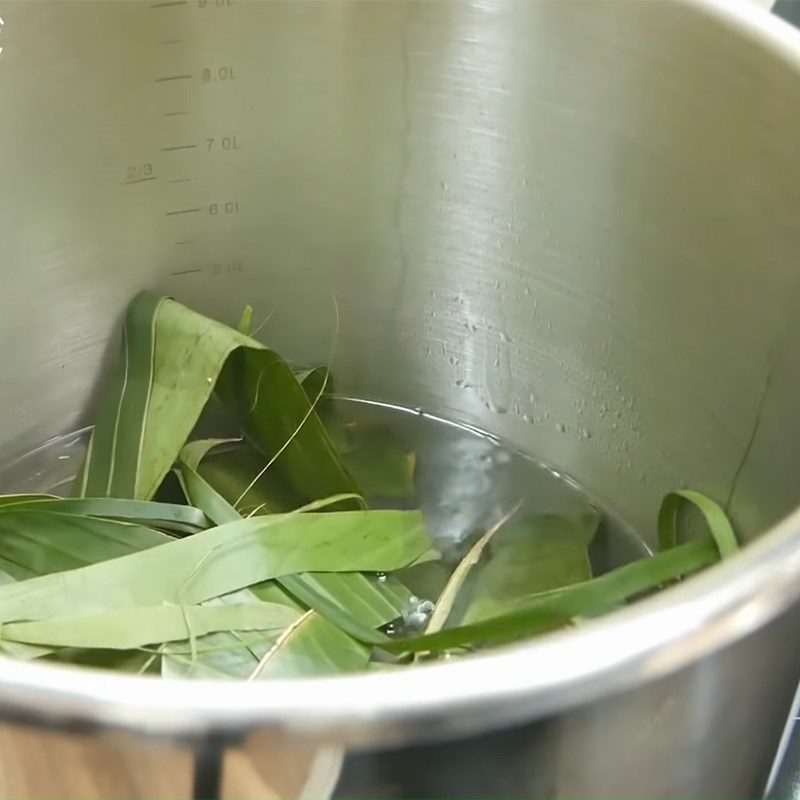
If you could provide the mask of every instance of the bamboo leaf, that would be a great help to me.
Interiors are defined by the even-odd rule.
[[[369,660],[369,649],[356,641],[316,611],[309,610],[297,618],[293,624],[287,627],[271,648],[262,658],[248,679],[253,680],[293,677],[308,677],[360,671],[366,667]]]
[[[366,497],[380,499],[405,499],[413,497],[415,492],[414,482],[415,462],[414,453],[406,451],[388,429],[382,426],[370,425],[355,425],[346,429],[346,443],[340,450],[342,461]]]
[[[341,455],[346,448],[347,436],[343,422],[338,414],[334,397],[335,393],[334,379],[327,367],[322,366],[294,372],[310,403],[316,402],[315,410],[337,452]]]
[[[182,533],[192,533],[209,527],[210,522],[200,509],[184,505],[110,498],[76,499],[42,495],[6,502],[0,497],[0,513],[34,510],[84,517],[88,516],[107,519],[136,522],[146,526],[169,530],[176,530]]]
[[[148,499],[152,495],[139,489],[143,479],[143,453],[148,452],[143,444],[147,435],[146,424],[155,376],[156,318],[166,299],[143,292],[132,302],[127,313],[122,334],[122,357],[100,402],[93,432],[90,439],[79,485],[79,496],[110,496],[127,498]],[[151,438],[157,435],[151,426]],[[157,464],[150,472],[159,472]],[[157,487],[157,483],[152,488],[153,493]]]
[[[281,580],[281,584],[306,605],[326,618],[342,630],[360,642],[372,644],[381,644],[388,640],[385,634],[375,630],[350,613],[340,602],[323,591],[313,581],[305,580],[305,575],[284,576]]]
[[[711,537],[691,542],[624,566],[586,582],[565,587],[517,602],[517,609],[490,619],[413,638],[397,640],[382,644],[383,649],[395,653],[436,651],[464,646],[474,647],[531,636],[560,626],[598,607],[606,608],[620,603],[645,591],[657,588],[666,582],[697,571],[719,560],[715,541]]]
[[[428,551],[430,541],[418,512],[374,511],[274,515],[236,521],[146,550],[53,576],[47,575],[0,588],[0,622],[56,617],[65,608],[81,613],[168,603],[190,606],[266,580],[302,572],[327,571],[391,571],[407,565]]]
[[[268,464],[274,459],[272,466],[292,493],[291,506],[341,493],[360,493],[359,488],[346,470],[317,414],[313,410],[303,389],[286,363],[270,350],[265,353],[249,349],[242,349],[232,353],[219,377],[217,393],[223,403],[232,413],[240,426],[266,457]],[[256,482],[262,470],[250,478]]]
[[[479,538],[456,567],[438,598],[435,608],[428,622],[425,633],[430,635],[443,628],[452,609],[456,598],[470,572],[479,562],[485,548],[500,528],[512,518],[520,508],[520,502],[512,510],[504,515]]]
[[[587,548],[598,528],[600,517],[595,511],[588,511],[582,514],[570,515],[526,514],[508,524],[491,542],[491,556],[477,573],[471,590],[472,599],[461,621],[466,624],[499,615],[519,598],[589,580],[592,574]]]
[[[237,330],[244,335],[250,336],[251,326],[252,322],[253,308],[248,303],[243,310]]]
[[[682,490],[669,493],[663,499],[658,516],[659,547],[662,551],[675,547],[677,540],[677,516],[682,504],[692,505],[700,511],[718,548],[720,556],[724,558],[734,554],[738,549],[738,543],[731,524],[723,508],[713,500],[700,492],[689,490]]]
[[[348,617],[354,617],[361,626],[376,628],[399,617],[410,601],[411,594],[397,578],[387,575],[382,581],[374,576],[366,576],[358,572],[333,573],[328,571],[316,573],[287,576],[277,579],[295,596],[308,605],[313,605],[309,601],[322,597]],[[189,470],[188,464],[194,464],[202,469],[202,454],[211,450],[209,446],[194,443],[186,447],[198,446],[188,453],[187,461],[183,459],[183,453],[179,467],[187,488],[187,497],[202,508],[218,525],[238,517],[237,512],[202,478]],[[235,482],[231,486],[232,493],[240,492],[239,486]],[[333,620],[341,625],[340,619]]]
[[[119,609],[113,611],[85,614],[70,614],[39,621],[10,623],[2,625],[0,644],[10,641],[25,644],[59,647],[95,648],[128,650],[146,645],[186,639],[189,634],[200,636],[217,631],[247,630],[272,631],[276,635],[292,622],[295,613],[285,606],[267,603],[249,603],[236,605],[165,605]]]
[[[288,488],[278,472],[270,469],[258,478],[251,488],[247,487],[266,465],[267,459],[247,442],[227,442],[223,440],[208,446],[208,442],[192,442],[181,451],[181,460],[191,466],[195,449],[207,448],[193,468],[232,506],[236,506],[243,517],[254,511],[258,513],[281,513],[289,511],[301,504],[297,499],[297,493]],[[188,463],[183,453],[187,450],[191,451]]]
[[[78,488],[80,496],[150,499],[176,459],[215,386],[223,402],[235,413],[245,429],[269,458],[285,447],[275,466],[302,501],[358,490],[342,465],[322,425],[289,366],[276,353],[239,332],[204,317],[170,299],[142,293],[130,304],[123,332],[123,357],[103,396]]]
[[[117,558],[172,541],[171,537],[141,525],[120,521],[84,517],[41,510],[13,508],[0,513],[0,567],[16,579],[22,581],[39,576],[71,570],[91,564]]]

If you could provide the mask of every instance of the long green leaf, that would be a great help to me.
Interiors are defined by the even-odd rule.
[[[0,567],[16,579],[27,583],[27,579],[74,569],[99,562],[117,558],[173,541],[171,537],[143,526],[121,521],[76,516],[31,508],[27,510],[8,509],[0,513]]]
[[[193,467],[231,506],[235,505],[242,517],[252,513],[285,513],[302,504],[297,500],[297,494],[286,485],[278,472],[270,468],[258,478],[251,488],[247,488],[268,462],[266,458],[247,442],[201,441],[189,443],[181,452],[181,461]]]
[[[189,533],[205,529],[210,526],[210,521],[201,510],[190,506],[155,502],[108,498],[75,499],[43,495],[31,496],[0,504],[0,514],[30,510],[51,512],[82,517],[93,517],[135,522],[146,526]]]
[[[388,576],[381,580],[373,576],[366,576],[358,572],[333,573],[329,572],[319,572],[314,574],[303,574],[284,577],[277,579],[299,599],[308,605],[310,599],[322,597],[338,608],[342,614],[356,619],[359,624],[369,627],[378,627],[400,616],[410,601],[411,594],[397,578]],[[192,470],[191,466],[202,468],[203,456],[213,448],[213,444],[198,442],[188,445],[182,452],[178,468],[182,475],[188,498],[204,510],[218,525],[238,518],[238,514],[215,490],[207,481]],[[234,480],[231,486],[233,494],[241,491]]]
[[[679,490],[667,494],[662,501],[658,516],[659,547],[662,551],[674,547],[677,542],[677,517],[681,505],[685,503],[693,506],[699,510],[706,522],[722,558],[731,557],[738,549],[738,543],[731,524],[723,508],[713,500],[700,492],[689,490]]]
[[[85,496],[150,499],[160,481],[153,481],[152,474],[158,474],[160,464],[149,470],[146,457],[148,450],[144,443],[148,440],[147,422],[155,377],[156,320],[160,309],[168,300],[148,293],[142,293],[129,305],[122,333],[122,356],[109,382],[108,387],[100,402],[78,487],[78,495]],[[150,439],[158,435],[151,426]],[[179,373],[175,372],[173,381],[177,380]],[[155,483],[149,493],[149,483]]]
[[[526,514],[508,524],[493,540],[491,546],[491,557],[477,573],[471,589],[472,600],[462,619],[462,623],[472,623],[501,614],[520,598],[588,580],[593,577],[587,548],[598,527],[600,518],[596,512],[588,511],[582,514],[570,515]]]
[[[340,451],[342,460],[348,470],[367,498],[386,500],[411,499],[414,495],[415,454],[403,448],[397,438],[384,426],[360,424],[346,428],[345,443]]]
[[[196,604],[269,579],[303,572],[326,571],[391,571],[407,565],[428,551],[430,540],[418,512],[374,511],[290,514],[246,519],[213,528],[154,548],[54,576],[48,575],[0,588],[0,622],[49,618],[69,607],[74,614],[164,603]]]
[[[130,305],[123,330],[123,358],[103,397],[77,490],[82,497],[151,498],[176,459],[215,387],[226,406],[235,412],[244,428],[269,458],[285,447],[275,466],[301,501],[358,491],[339,458],[292,370],[276,353],[235,330],[196,313],[174,301],[143,292]]]
[[[319,676],[359,671],[365,668],[369,660],[369,649],[352,638],[316,611],[310,610],[303,614],[281,634],[272,647],[262,658],[250,676],[250,680],[263,680],[272,678],[305,677]]]
[[[688,543],[621,567],[584,583],[576,584],[519,602],[517,610],[483,621],[413,638],[396,640],[381,645],[386,651],[398,653],[435,651],[464,646],[474,647],[534,635],[566,624],[569,620],[591,612],[598,607],[607,608],[649,590],[657,588],[666,582],[701,569],[718,560],[718,551],[713,539],[708,538]]]
[[[70,614],[32,622],[7,623],[3,627],[0,642],[11,641],[18,643],[59,647],[118,649],[128,650],[150,644],[180,640],[217,631],[246,630],[273,631],[275,636],[294,620],[295,612],[285,606],[266,603],[250,603],[238,605],[164,605],[128,608],[105,612],[85,614]]]

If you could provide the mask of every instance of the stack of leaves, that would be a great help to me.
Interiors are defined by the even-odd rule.
[[[133,300],[125,320],[121,357],[102,398],[84,463],[71,499],[39,494],[0,496],[0,649],[8,655],[175,676],[256,679],[327,674],[390,667],[524,638],[602,613],[699,570],[737,549],[733,532],[722,508],[705,496],[689,491],[668,495],[659,514],[660,553],[594,577],[586,550],[601,520],[595,511],[569,517],[545,516],[517,506],[478,539],[454,570],[447,570],[436,604],[419,602],[410,589],[426,569],[442,569],[419,510],[368,509],[365,496],[407,501],[413,494],[414,458],[384,431],[348,427],[336,416],[328,367],[299,371],[248,335],[249,312],[237,331],[200,315],[172,300],[146,293]],[[682,503],[693,504],[704,516],[712,535],[676,544],[676,516]],[[242,435],[235,439],[192,439],[202,415],[211,407]],[[417,630],[392,636],[390,623],[417,615]],[[488,560],[485,552],[501,536],[505,547]]]

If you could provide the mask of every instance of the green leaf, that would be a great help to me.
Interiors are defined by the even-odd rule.
[[[723,508],[713,500],[700,492],[689,490],[682,490],[668,493],[662,501],[658,516],[659,547],[662,551],[675,547],[677,540],[677,517],[681,505],[685,503],[693,506],[699,510],[706,522],[722,558],[731,557],[738,549],[738,543],[731,524]]]
[[[48,575],[0,588],[0,622],[57,617],[64,608],[80,613],[168,603],[190,606],[269,579],[303,572],[326,571],[391,571],[408,565],[427,551],[431,543],[418,512],[374,511],[289,514],[242,519],[152,548],[54,576]],[[67,519],[86,524],[89,520],[63,516]]]
[[[201,510],[190,506],[175,504],[108,498],[78,499],[41,495],[39,496],[26,496],[22,499],[11,500],[9,495],[0,499],[0,515],[9,511],[37,510],[82,517],[90,516],[100,518],[131,521],[150,527],[187,533],[192,533],[209,527],[210,522]]]
[[[142,293],[129,306],[123,333],[123,357],[102,398],[78,488],[81,497],[151,498],[180,452],[215,386],[225,406],[234,411],[243,427],[269,458],[277,457],[274,466],[301,501],[358,490],[343,465],[292,370],[276,353],[239,332],[203,316],[170,299]]]
[[[193,448],[208,447],[193,467],[231,506],[235,504],[241,515],[245,516],[254,511],[258,513],[281,513],[291,511],[299,505],[297,494],[287,487],[277,471],[270,469],[258,477],[267,462],[264,456],[246,442],[231,442],[223,440],[209,445],[208,441],[192,442],[181,451],[181,461],[192,465]],[[190,450],[188,463],[184,454]],[[252,486],[248,488],[253,479],[258,478]]]
[[[356,425],[346,428],[346,444],[340,451],[343,462],[366,497],[380,499],[404,499],[413,497],[415,492],[414,482],[415,454],[405,450],[394,435],[386,427],[374,425]]]
[[[438,599],[434,610],[427,624],[425,634],[431,634],[443,628],[451,612],[457,596],[471,571],[480,561],[483,552],[496,533],[516,514],[521,504],[517,504],[510,512],[504,515],[494,524],[477,540],[458,564],[448,580]]]
[[[327,619],[314,610],[308,610],[287,627],[267,653],[262,658],[250,676],[250,680],[261,680],[273,678],[308,677],[360,671],[367,667],[370,653],[368,648],[356,641]]]
[[[338,601],[317,587],[312,581],[304,580],[305,575],[285,576],[281,579],[281,584],[311,609],[319,613],[358,641],[371,644],[381,644],[388,640],[385,634],[375,630],[363,623]]]
[[[400,616],[409,603],[411,594],[396,577],[388,576],[381,580],[374,576],[366,576],[358,572],[320,572],[278,578],[280,582],[299,599],[308,605],[313,605],[310,600],[322,597],[335,606],[342,614],[355,618],[360,625],[373,628],[378,627]],[[202,469],[205,454],[211,451],[215,445],[196,441],[182,450],[179,467],[186,490],[188,499],[202,508],[218,525],[238,518],[238,514],[215,490],[206,480],[190,469],[190,464]],[[233,494],[241,491],[235,482],[230,485]],[[232,472],[229,477],[234,480]]]
[[[27,579],[64,571],[132,554],[141,550],[173,541],[171,537],[143,526],[121,521],[84,517],[41,510],[12,508],[0,512],[0,568],[27,585]]]
[[[468,624],[498,615],[519,598],[589,580],[592,576],[587,548],[598,528],[600,517],[595,511],[570,516],[527,514],[509,523],[492,541],[490,558],[477,572],[471,592],[473,598],[462,621]]]
[[[590,613],[597,607],[607,608],[625,601],[643,592],[657,588],[667,582],[699,570],[718,560],[718,551],[714,541],[711,537],[676,547],[648,558],[644,558],[583,583],[576,584],[518,601],[515,610],[493,618],[427,635],[391,641],[382,645],[383,649],[395,653],[436,651],[464,646],[476,647],[531,636],[567,624],[571,619]]]
[[[273,631],[276,635],[290,624],[295,615],[293,611],[285,606],[266,603],[251,603],[235,605],[164,605],[128,608],[96,613],[62,615],[39,621],[8,623],[3,626],[0,643],[12,642],[53,647],[101,648],[129,650],[146,645],[185,639],[190,636],[198,636],[217,631],[248,630]]]
[[[335,448],[340,455],[346,449],[347,437],[344,424],[338,413],[335,397],[334,379],[327,367],[322,366],[294,372],[310,403],[316,402],[315,410]]]
[[[253,307],[249,305],[246,305],[241,316],[240,321],[237,327],[237,330],[244,335],[250,336],[252,321]]]
[[[359,488],[344,466],[322,423],[310,404],[303,389],[286,363],[271,351],[241,349],[232,353],[220,375],[217,385],[217,394],[225,406],[232,412],[240,427],[267,458],[267,465],[274,459],[272,467],[278,472],[287,488],[294,493],[289,502],[292,506],[342,493],[360,494]],[[250,479],[255,482],[262,473],[263,467]],[[352,508],[357,505],[352,502],[344,506]]]

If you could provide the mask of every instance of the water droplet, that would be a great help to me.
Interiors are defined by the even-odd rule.
[[[443,180],[441,181],[440,182],[440,186],[443,191],[446,191],[448,187],[446,182]]]
[[[529,285],[526,284],[524,287],[524,294],[527,296],[529,296],[531,291]]]
[[[407,631],[416,631],[424,628],[435,608],[434,603],[429,600],[422,600],[412,596],[409,600],[407,608],[403,611],[402,618]]]
[[[492,343],[486,340],[487,352],[484,361],[484,381],[488,395],[486,399],[488,407],[493,411],[499,414],[507,413],[511,400],[511,366],[509,348],[502,342],[496,342]]]
[[[523,414],[523,420],[527,423],[531,424],[533,423],[533,419],[530,415],[526,413],[527,414]]]
[[[566,426],[561,422],[557,422],[556,425],[556,429],[561,433],[565,433],[566,431]]]
[[[511,337],[505,332],[501,331],[499,333],[501,340],[507,343],[509,343],[512,341]]]
[[[383,572],[377,572],[376,575],[378,582],[383,583],[387,582],[388,581],[388,577],[387,573]]]

